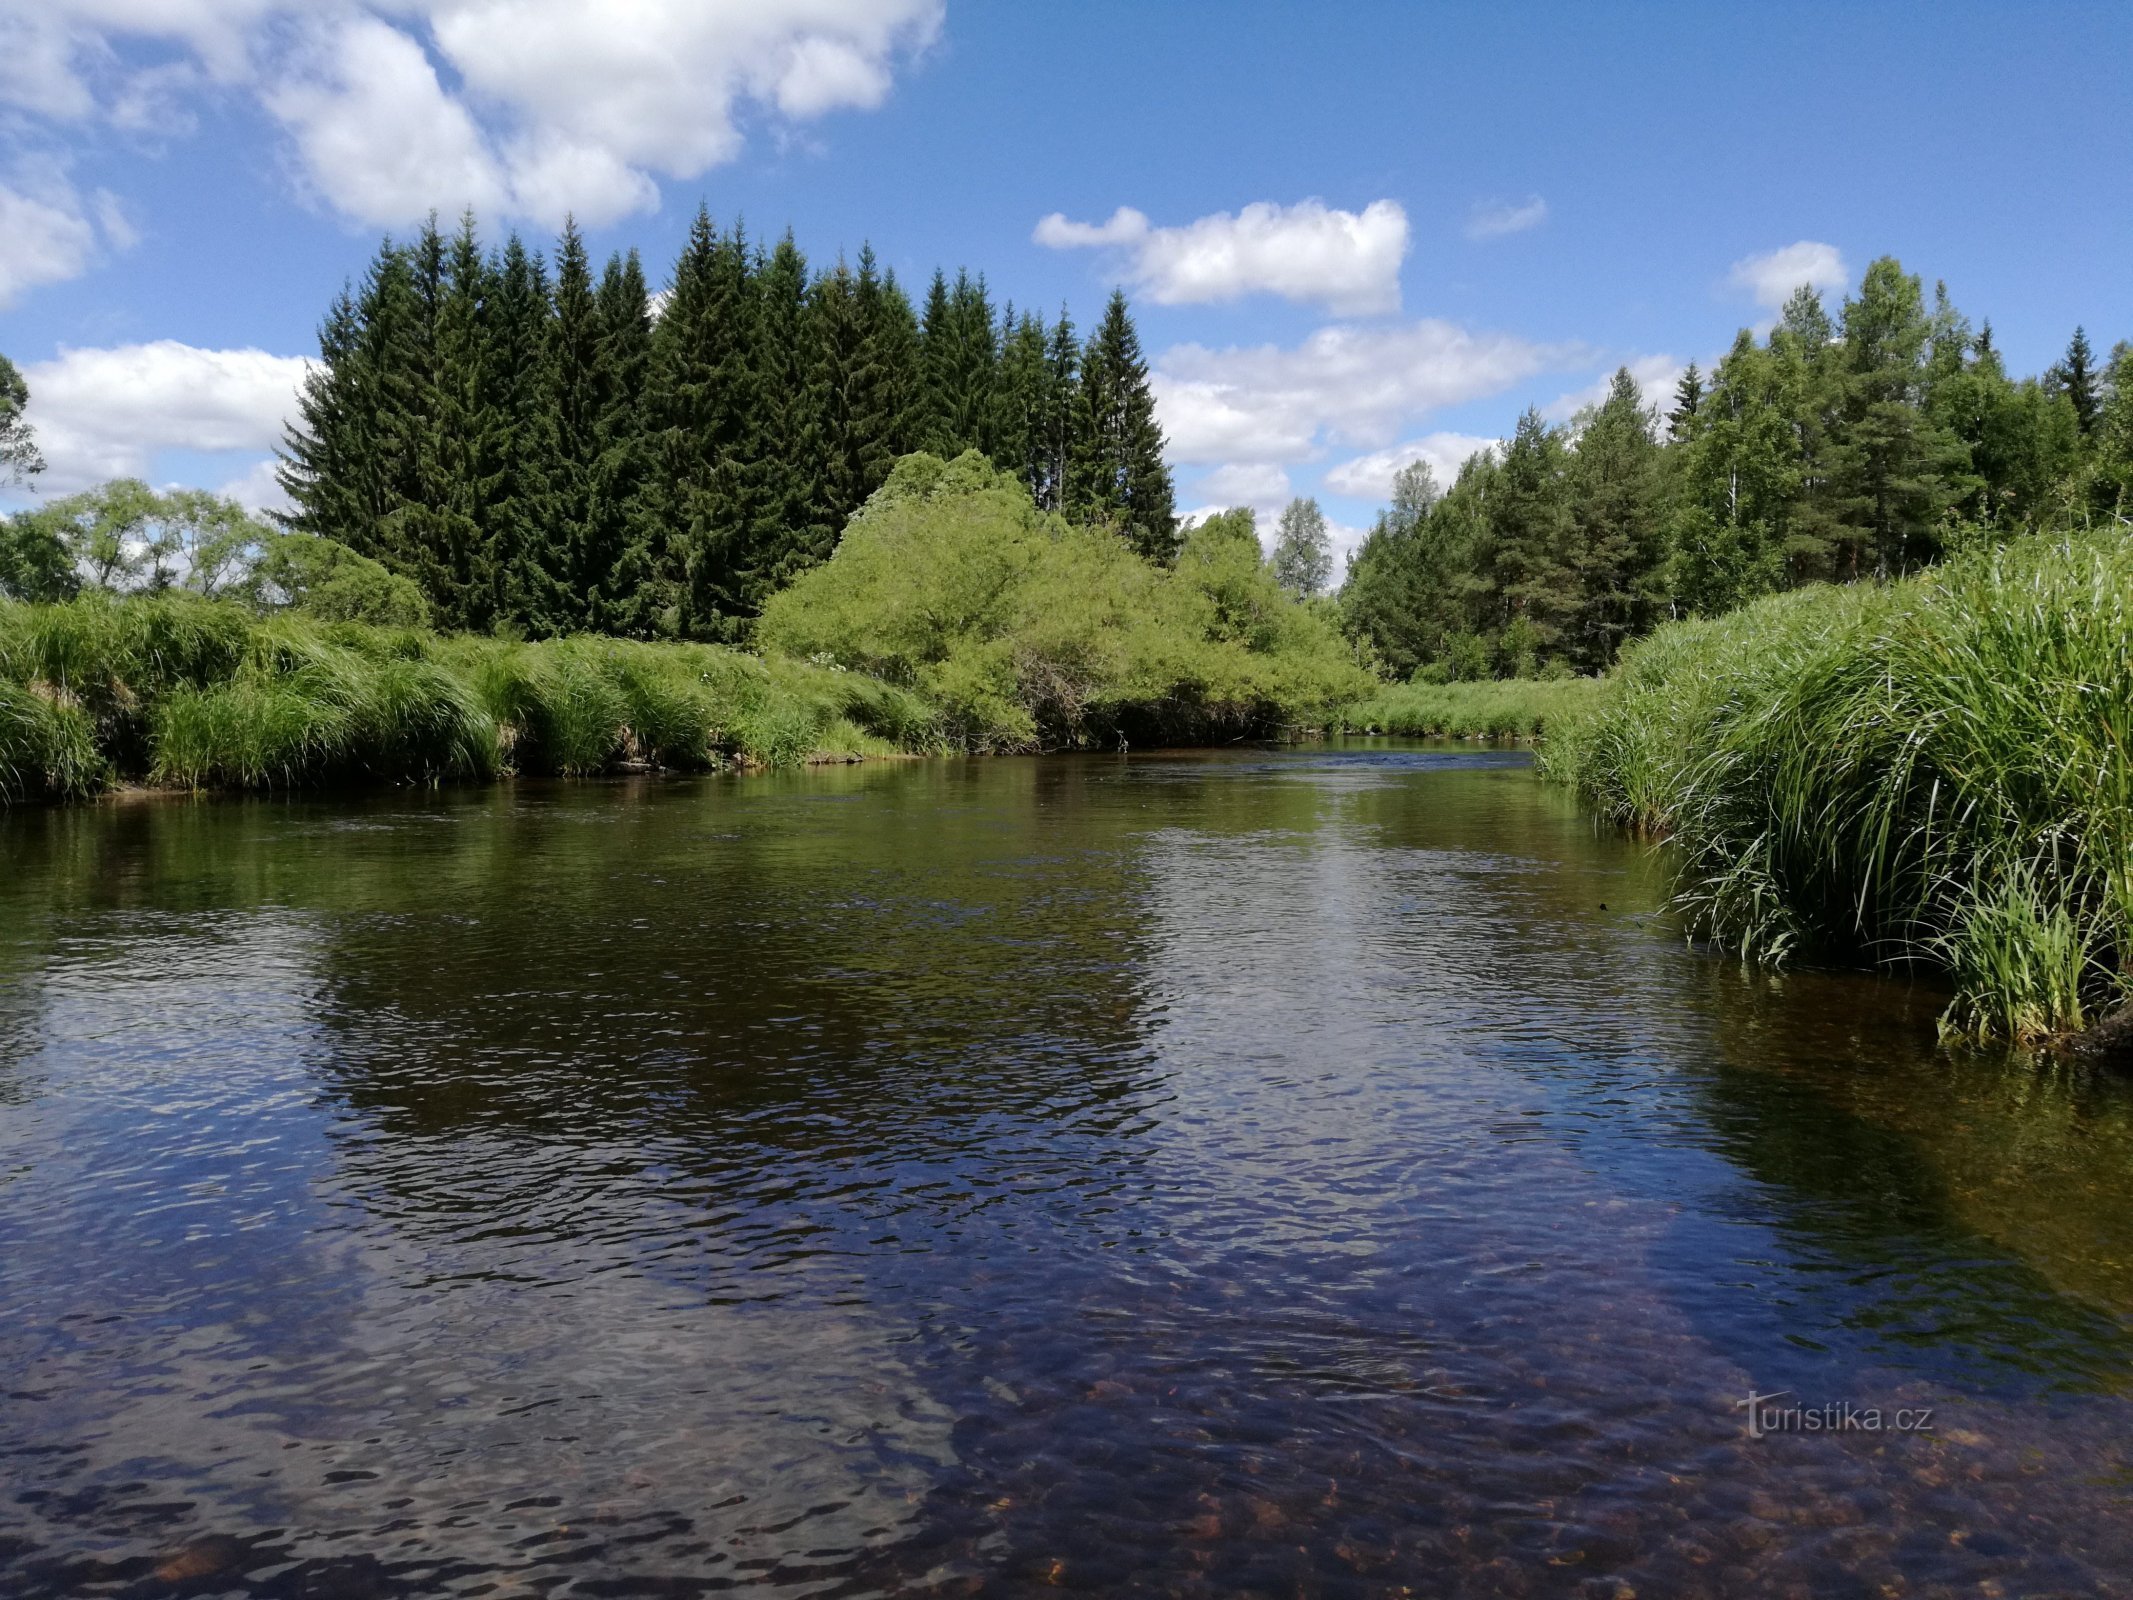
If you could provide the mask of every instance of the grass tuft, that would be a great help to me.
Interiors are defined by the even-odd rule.
[[[1899,583],[1794,591],[1716,620],[1670,626],[1634,648],[1590,708],[1553,729],[1541,763],[1615,821],[1671,838],[1680,864],[1679,901],[1696,931],[1750,958],[1780,960],[1806,949],[1943,968],[1957,986],[1944,1026],[1966,1036],[2032,1040],[2082,1029],[2133,996],[2133,598],[2133,545],[2122,539],[2036,540],[2015,542]]]

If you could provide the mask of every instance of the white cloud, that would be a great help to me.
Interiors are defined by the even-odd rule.
[[[1499,446],[1500,439],[1456,432],[1436,432],[1408,442],[1341,462],[1325,471],[1323,482],[1331,492],[1376,501],[1390,501],[1395,475],[1414,461],[1426,461],[1441,488],[1449,488],[1465,461],[1474,454]]]
[[[1330,208],[1309,198],[1291,207],[1256,201],[1235,214],[1217,213],[1182,226],[1156,227],[1142,212],[1122,206],[1101,224],[1075,222],[1056,212],[1040,220],[1033,233],[1034,242],[1055,249],[1110,247],[1123,251],[1123,278],[1161,305],[1232,301],[1254,293],[1271,293],[1294,301],[1319,303],[1338,314],[1369,314],[1396,311],[1400,304],[1399,270],[1409,245],[1409,224],[1402,206],[1391,200],[1374,201],[1359,213]]]
[[[1224,507],[1247,506],[1257,508],[1285,503],[1291,494],[1291,479],[1281,467],[1268,463],[1235,463],[1220,466],[1203,474],[1198,482],[1198,493]]]
[[[1549,368],[1586,364],[1578,347],[1540,345],[1505,334],[1474,334],[1448,321],[1425,319],[1391,328],[1330,325],[1291,349],[1267,346],[1213,350],[1197,345],[1177,346],[1161,356],[1151,382],[1173,460],[1185,463],[1293,463],[1314,458],[1328,441],[1371,448],[1389,444],[1405,423],[1429,411],[1494,394]]]
[[[43,118],[78,119],[100,114],[125,126],[180,127],[183,98],[208,83],[245,84],[287,129],[303,180],[337,211],[366,224],[393,226],[467,201],[553,225],[567,210],[594,224],[655,205],[659,178],[691,179],[740,152],[740,119],[754,106],[794,123],[883,103],[897,66],[936,37],[945,0],[634,0],[626,7],[571,0],[344,0],[327,6],[290,0],[0,0],[0,101]],[[131,73],[120,69],[114,40],[152,38],[188,51],[187,59]]]
[[[92,265],[101,246],[119,250],[130,248],[138,239],[114,196],[101,189],[85,197],[75,187],[60,164],[48,161],[19,162],[11,180],[0,181],[0,310],[8,307],[30,288],[71,280]]]
[[[1544,199],[1536,194],[1523,202],[1496,200],[1477,202],[1470,211],[1464,230],[1465,236],[1470,240],[1481,241],[1505,236],[1535,228],[1546,220],[1548,208]]]
[[[1734,263],[1729,274],[1730,284],[1749,293],[1759,304],[1772,309],[1780,308],[1797,287],[1805,285],[1826,293],[1841,290],[1850,283],[1850,273],[1837,247],[1826,243],[1803,240],[1766,253],[1748,256]]]
[[[277,459],[269,455],[253,463],[248,470],[223,484],[216,492],[224,498],[232,499],[257,512],[271,512],[291,509],[293,504],[277,478]]]
[[[446,93],[427,55],[413,38],[375,18],[359,16],[316,34],[310,42],[310,66],[293,80],[267,89],[264,103],[292,134],[308,176],[339,209],[365,222],[391,224],[433,208],[451,212],[469,205],[484,211],[503,209],[509,186],[471,113]]]
[[[1655,354],[1635,358],[1626,363],[1640,390],[1646,406],[1664,408],[1671,403],[1673,391],[1686,365],[1670,355]],[[1616,369],[1611,367],[1590,384],[1578,390],[1565,393],[1541,408],[1543,416],[1552,421],[1568,421],[1587,406],[1596,406],[1607,398]]]
[[[149,475],[155,455],[166,449],[259,455],[277,444],[308,364],[300,358],[276,356],[257,349],[210,350],[165,340],[117,347],[62,350],[56,358],[23,369],[32,397],[26,414],[49,465],[39,485],[45,493],[66,493],[115,477]]]

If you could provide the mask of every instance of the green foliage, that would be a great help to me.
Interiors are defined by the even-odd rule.
[[[0,355],[0,488],[20,484],[43,470],[44,464],[30,428],[23,415],[30,397],[27,384],[14,364],[4,355]]]
[[[0,604],[0,801],[80,797],[116,778],[183,787],[286,788],[326,782],[445,782],[510,771],[583,775],[625,769],[698,770],[726,763],[772,764],[944,749],[943,719],[917,693],[820,662],[761,660],[719,647],[580,636],[526,643],[355,621],[328,622],[294,607],[262,617],[236,604],[175,592],[153,595],[90,594],[63,605]],[[331,552],[329,542],[289,534],[289,549]],[[341,551],[329,557],[340,578],[360,559]]]
[[[1600,679],[1567,678],[1555,680],[1458,681],[1387,686],[1344,711],[1342,721],[1348,732],[1419,737],[1477,738],[1537,738],[1586,709],[1599,691]]]
[[[1986,328],[1974,332],[1939,285],[1929,307],[1919,279],[1883,257],[1833,317],[1812,288],[1797,289],[1764,340],[1744,329],[1711,374],[1690,368],[1677,383],[1663,436],[1627,371],[1617,373],[1604,400],[1560,428],[1529,412],[1509,441],[1469,460],[1442,499],[1402,489],[1352,560],[1341,597],[1342,624],[1368,656],[1400,676],[1466,677],[1482,656],[1494,674],[1605,670],[1625,644],[1670,617],[1718,615],[1765,596],[1815,582],[1891,578],[2024,533],[2133,522],[2133,439],[2122,345],[2100,372],[2084,332],[2043,379],[2010,380]]]
[[[1166,560],[1175,548],[1172,493],[1139,340],[1120,296],[1083,353],[1067,321],[995,315],[982,276],[937,274],[922,325],[892,273],[878,273],[872,252],[814,275],[789,234],[768,250],[698,212],[655,316],[637,258],[612,258],[598,284],[574,224],[557,243],[554,277],[516,235],[485,257],[469,216],[448,240],[432,220],[405,243],[385,240],[362,283],[331,305],[282,455],[291,530],[332,539],[418,584],[439,627],[540,638],[579,630],[735,642],[772,593],[829,555],[849,518],[884,481],[894,461],[922,441],[945,455],[976,448],[1002,463],[1050,506],[1117,531],[1142,552]]]
[[[1096,743],[1124,735],[1145,743],[1320,725],[1368,684],[1323,618],[1285,598],[1264,567],[1248,520],[1220,519],[1189,537],[1173,571],[1152,565],[1103,530],[1079,527],[1036,509],[1024,485],[972,452],[950,463],[922,455],[905,458],[852,524],[834,557],[771,600],[758,624],[757,641],[768,652],[834,661],[914,691],[941,708],[945,736],[968,749],[999,750]]]
[[[1769,599],[1723,618],[1666,627],[1630,652],[1593,712],[1554,731],[1543,764],[1613,819],[1671,836],[1680,860],[1681,903],[1697,930],[1746,956],[1780,960],[1802,948],[1851,950],[1894,963],[1927,961],[1951,972],[1958,987],[1949,1027],[2017,1039],[2079,1028],[2128,998],[2133,916],[2133,547],[2118,537],[2029,537],[1890,585],[1811,588]]]
[[[1276,579],[1289,595],[1303,601],[1324,591],[1333,571],[1333,550],[1325,518],[1315,498],[1293,499],[1280,516],[1271,562]]]
[[[267,536],[243,592],[263,609],[290,608],[325,621],[359,622],[389,627],[424,627],[430,612],[420,590],[412,581],[388,571],[383,565],[330,540],[312,534],[292,533]]]
[[[0,805],[26,800],[80,798],[92,793],[101,784],[104,764],[96,749],[93,721],[77,701],[45,685],[32,687],[0,678]],[[7,608],[0,608],[0,630],[8,627]]]

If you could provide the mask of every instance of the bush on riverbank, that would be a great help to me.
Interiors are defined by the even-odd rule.
[[[261,618],[234,604],[169,593],[121,598],[95,594],[54,606],[0,605],[0,800],[79,797],[122,779],[185,787],[290,787],[329,779],[426,782],[485,777],[504,770],[581,775],[638,766],[699,770],[728,760],[767,764],[934,748],[941,742],[934,715],[916,696],[858,675],[803,662],[767,662],[719,647],[583,638],[523,643],[279,615]]]
[[[1553,727],[1591,704],[1599,692],[1600,680],[1585,677],[1547,680],[1489,680],[1389,685],[1343,712],[1343,723],[1348,732],[1419,737],[1472,738],[1532,738],[1544,735]]]
[[[1323,728],[1372,685],[1323,614],[1286,596],[1262,560],[1249,513],[1223,513],[1190,531],[1173,570],[1143,560],[1109,530],[1077,526],[1036,510],[1022,485],[972,452],[953,462],[907,456],[849,526],[834,556],[767,601],[755,637],[768,652],[835,661],[909,689],[940,709],[953,742],[974,750],[1018,750],[1108,742],[1182,742]]]
[[[2121,538],[2051,542],[2035,537],[1891,585],[1809,589],[1775,597],[1718,619],[1669,626],[1634,648],[1588,712],[1552,730],[1542,764],[1614,820],[1669,836],[1680,854],[1680,901],[1697,931],[1748,957],[1780,960],[1800,948],[1836,949],[1892,963],[1925,962],[1947,971],[1957,988],[1945,1025],[1972,1035],[2032,1039],[2086,1028],[2133,995],[2133,655],[2133,544]]]

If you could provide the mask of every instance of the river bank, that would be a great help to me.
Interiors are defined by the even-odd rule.
[[[2133,569],[2133,546],[2117,536],[2069,540],[2024,539],[1894,583],[1800,589],[1714,620],[1669,625],[1632,649],[1585,714],[1553,726],[1541,765],[1607,819],[1670,840],[1676,863],[1677,903],[1694,933],[1744,957],[1780,963],[1799,953],[1945,971],[1957,991],[1941,1025],[1952,1034],[2034,1041],[2079,1036],[2127,1005],[2133,981]]]

